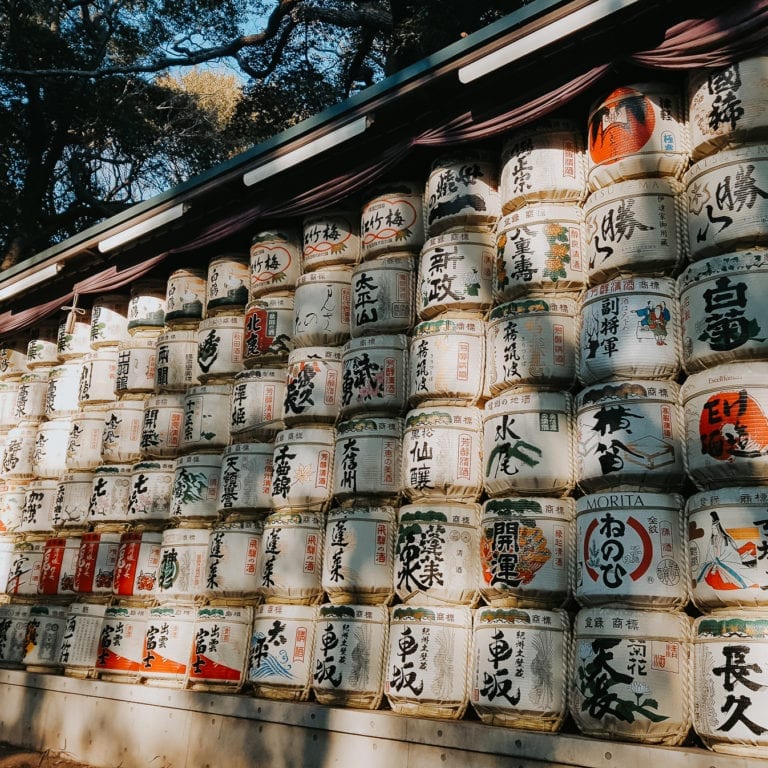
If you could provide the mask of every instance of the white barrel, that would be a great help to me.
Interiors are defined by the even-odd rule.
[[[104,616],[107,606],[103,604],[76,602],[70,604],[59,656],[59,663],[64,669],[65,675],[81,678],[90,678],[95,677],[95,669],[98,656],[99,643]]]
[[[285,429],[277,434],[274,445],[272,479],[272,505],[275,510],[325,510],[332,497],[335,430],[329,426],[301,426]]]
[[[330,601],[335,604],[361,603],[370,604],[389,604],[394,596],[394,542],[397,525],[395,506],[348,506],[329,510],[325,532],[322,586]]]
[[[500,212],[498,172],[496,159],[484,152],[461,149],[454,153],[439,157],[433,163],[427,180],[424,198],[427,237],[433,237],[450,229],[465,227],[491,230]]]
[[[313,656],[312,688],[317,701],[328,706],[345,706],[366,709],[377,709],[382,702],[389,629],[389,612],[385,606],[323,604],[319,609]]]
[[[159,601],[190,602],[203,595],[207,581],[207,563],[209,527],[180,528],[165,528],[162,535],[158,580],[155,596]]]
[[[162,332],[165,327],[167,281],[154,279],[140,280],[132,284],[127,313],[127,325],[128,331],[131,335],[148,332]]]
[[[16,537],[11,535],[5,535],[4,532],[0,534],[0,594],[5,596],[10,571],[15,555],[15,549]],[[2,630],[0,627],[0,647],[3,641],[2,634]],[[0,612],[0,625],[4,619]],[[2,653],[0,650],[0,663],[2,660]]]
[[[575,297],[564,295],[521,299],[499,305],[490,312],[487,323],[486,342],[486,386],[494,396],[512,387],[530,386],[542,389],[570,389],[576,381],[576,358],[578,302]]]
[[[147,609],[146,628],[143,645],[140,678],[148,684],[163,687],[183,687],[190,670],[190,656],[194,640],[194,623],[196,610],[192,605],[168,604]]]
[[[230,419],[229,410],[231,395],[231,384],[212,384],[192,387],[188,390],[184,398],[184,419],[180,446],[182,451],[203,450],[214,448],[222,448],[229,443],[229,425]]]
[[[257,607],[254,612],[254,619],[248,666],[248,679],[255,697],[297,701],[306,700],[309,694],[314,660],[312,655],[318,611],[316,606],[281,604],[268,604]]]
[[[143,664],[143,644],[146,631],[146,608],[133,606],[118,606],[114,605],[106,608],[99,641],[96,669],[101,679],[126,680],[136,679]]]
[[[0,604],[0,665],[13,668],[19,667],[24,654],[25,642],[31,605],[23,604]]]
[[[504,302],[533,291],[568,290],[578,291],[586,286],[588,277],[585,248],[586,244],[582,209],[574,203],[532,203],[502,217],[496,224],[496,265],[494,274],[493,293],[497,302]]]
[[[485,394],[485,348],[486,326],[483,319],[462,317],[455,314],[435,320],[421,322],[414,328],[410,344],[409,402],[414,406],[421,404],[475,405]]]
[[[39,478],[50,478],[57,479],[67,471],[66,456],[70,433],[72,426],[70,419],[58,419],[53,421],[44,421],[38,426],[33,455],[33,472]]]
[[[28,672],[47,672],[60,669],[59,657],[65,629],[68,609],[65,605],[45,604],[39,603],[31,606],[30,612],[29,625],[34,628],[34,632],[28,632],[25,647],[25,653],[22,661]]]
[[[183,393],[167,393],[150,397],[145,401],[140,446],[143,458],[165,458],[174,457],[180,452],[182,431],[184,423],[184,401],[185,397]]]
[[[678,488],[684,477],[684,428],[678,403],[679,387],[670,381],[628,380],[621,382],[612,382],[583,389],[576,397],[576,480],[584,492],[595,492],[620,486],[626,489],[667,491],[671,488]]]
[[[54,509],[58,488],[58,481],[53,479],[39,479],[28,482],[22,514],[20,533],[49,533],[53,528],[53,519]]]
[[[138,399],[154,391],[156,378],[157,349],[156,351],[157,335],[150,336],[137,336],[126,342],[121,342],[118,346],[117,368],[114,386],[114,393],[117,398],[121,397]]]
[[[559,610],[531,610],[508,608],[479,608],[474,618],[470,687],[470,703],[484,724],[539,731],[559,731],[567,711],[567,696],[569,681],[567,658],[570,646],[570,622],[567,613]]]
[[[424,243],[423,201],[421,189],[414,182],[394,182],[378,187],[372,191],[372,197],[364,203],[362,208],[360,229],[362,258],[366,260],[393,251],[418,251]]]
[[[5,593],[12,597],[20,597],[25,598],[36,597],[41,574],[45,544],[44,540],[15,542],[12,560],[9,569]]]
[[[286,361],[290,352],[293,348],[294,316],[295,301],[293,294],[284,296],[265,296],[248,303],[245,310],[244,323],[244,341],[243,364],[247,369],[263,365],[275,365]]]
[[[637,178],[667,176],[678,178],[686,168],[689,157],[689,138],[685,116],[686,110],[682,95],[674,83],[654,82],[619,87],[593,105],[588,118],[588,184],[592,191],[620,181]]]
[[[395,548],[395,590],[400,600],[409,605],[476,605],[479,599],[479,530],[480,506],[472,503],[451,503],[427,501],[421,503],[405,505],[398,511],[398,527]]]
[[[145,412],[144,400],[123,400],[107,406],[104,413],[101,458],[103,463],[127,463],[139,461],[142,456],[141,443]]]
[[[416,307],[420,319],[429,319],[445,312],[459,311],[483,313],[493,305],[492,291],[495,263],[494,238],[492,232],[456,231],[433,237],[426,241],[420,255]]]
[[[545,119],[515,131],[508,136],[502,148],[500,182],[501,205],[503,213],[507,214],[527,204],[544,201],[581,203],[586,192],[586,162],[584,140],[581,131],[573,120],[562,119]]]
[[[146,460],[132,465],[131,476],[131,491],[125,519],[132,523],[137,522],[143,524],[149,521],[165,521],[169,520],[171,500],[176,463],[172,460]]]
[[[207,274],[206,293],[206,311],[208,317],[242,310],[248,300],[248,293],[250,281],[250,268],[247,257],[237,254],[226,254],[214,258],[209,262]]]
[[[352,311],[349,334],[354,338],[373,334],[404,333],[410,330],[414,323],[416,299],[415,286],[417,262],[413,254],[406,252],[395,252],[362,263],[354,268],[351,280]]]
[[[568,498],[514,496],[487,500],[483,506],[480,524],[480,589],[482,596],[489,605],[503,607],[560,607],[570,596],[575,555],[574,520],[574,501]]]
[[[89,524],[89,512],[93,483],[93,472],[86,471],[84,472],[68,472],[62,476],[58,483],[52,516],[52,521],[54,529],[83,529]]]
[[[285,603],[314,604],[323,598],[322,580],[324,519],[321,513],[309,511],[278,511],[265,518],[259,567],[259,592],[266,602]]]
[[[195,324],[203,318],[203,309],[206,298],[206,270],[191,268],[182,268],[174,271],[170,274],[166,285],[164,322],[170,328],[181,328]]]
[[[224,516],[238,511],[248,515],[259,514],[263,515],[272,511],[272,497],[271,490],[273,471],[273,461],[274,447],[272,443],[253,442],[233,444],[224,449],[221,459],[221,468],[216,505],[219,514]]]
[[[14,423],[25,421],[33,422],[42,420],[45,415],[46,395],[47,397],[49,370],[37,370],[22,375],[19,381],[16,402],[14,412]]]
[[[357,416],[337,424],[335,446],[333,495],[338,502],[349,500],[374,499],[383,503],[396,503],[399,498],[401,483],[403,422],[400,418],[365,416]]]
[[[0,484],[0,535],[15,534],[21,525],[25,495],[27,488],[25,484],[19,482],[2,480]],[[0,578],[0,588],[4,585]]]
[[[466,711],[469,699],[469,677],[472,636],[472,610],[465,606],[414,606],[400,605],[391,609],[389,642],[386,662],[385,694],[392,710],[397,714],[460,720]]]
[[[57,355],[60,362],[79,358],[91,351],[90,342],[91,311],[78,308],[70,312],[67,318],[58,326],[57,341]]]
[[[89,404],[108,403],[112,402],[116,399],[115,388],[117,378],[118,356],[118,346],[101,347],[83,357],[78,392],[78,403],[81,408]]]
[[[675,282],[672,278],[650,278],[639,277],[619,279],[590,288],[583,297],[578,363],[579,379],[586,385],[613,378],[632,378],[673,379],[679,374],[681,363],[680,314]]]
[[[161,532],[135,530],[121,534],[113,583],[113,595],[118,598],[134,598],[144,600],[149,600],[154,598],[159,575],[162,536]]]
[[[196,612],[191,655],[187,684],[192,690],[219,691],[237,691],[242,686],[246,672],[246,666],[252,635],[253,608],[246,606],[208,606],[198,608]]]
[[[682,365],[689,374],[718,364],[751,359],[768,359],[768,336],[763,329],[768,329],[768,306],[763,303],[768,292],[768,251],[752,250],[711,257],[693,263],[678,277],[678,285],[682,318]]]
[[[237,314],[211,317],[199,323],[197,331],[197,362],[199,370],[198,378],[201,382],[229,380],[242,369],[243,363],[244,333],[244,314]]]
[[[240,371],[234,378],[232,389],[230,409],[230,434],[233,442],[256,440],[271,440],[278,431],[284,427],[284,405],[287,373],[285,369],[274,367],[261,367],[253,369]]]
[[[40,579],[38,585],[38,594],[48,596],[73,597],[75,593],[74,586],[74,579],[80,545],[80,536],[75,536],[48,538],[45,543]]]
[[[90,405],[80,410],[68,420],[70,424],[70,430],[66,450],[66,467],[68,471],[90,470],[102,463],[101,457],[104,437],[106,410],[108,406],[101,405]]]
[[[189,519],[215,519],[217,515],[217,501],[219,494],[219,480],[221,472],[222,456],[220,452],[214,453],[197,453],[176,458],[169,514],[171,520],[182,521]]]
[[[350,337],[351,307],[351,287],[352,271],[351,267],[337,266],[302,275],[298,280],[294,300],[293,344],[297,347],[320,346],[340,346]]]
[[[49,375],[45,414],[48,419],[55,419],[75,415],[79,409],[79,393],[82,370],[82,363],[80,359],[51,368]]]
[[[198,381],[197,348],[197,332],[193,330],[175,330],[164,333],[157,337],[155,349],[156,356],[155,365],[155,389],[159,392],[184,392],[188,387],[196,385]]]
[[[330,210],[305,218],[303,222],[303,266],[305,271],[312,271],[338,264],[355,265],[360,259],[360,222],[357,212],[342,210]]]
[[[75,569],[74,582],[74,590],[81,595],[107,598],[112,596],[114,577],[117,563],[120,544],[120,534],[115,532],[94,531],[83,533],[80,539],[80,546]]]
[[[241,521],[219,523],[210,530],[207,557],[207,572],[205,590],[205,595],[209,600],[217,602],[242,601],[255,602],[258,596],[259,576],[259,558],[262,545],[263,522],[255,520],[239,520]]]
[[[23,480],[35,476],[33,460],[37,435],[37,426],[33,424],[22,424],[10,429],[7,434],[3,450],[2,467],[2,477],[6,480]]]
[[[101,347],[115,347],[121,342],[129,339],[127,314],[128,310],[129,296],[121,294],[109,294],[95,297],[91,311],[90,334],[90,346],[93,351]]]
[[[255,299],[269,293],[279,291],[290,291],[295,289],[296,282],[301,272],[302,245],[299,233],[291,228],[259,231],[251,239],[249,259],[250,263],[250,298]]]
[[[47,320],[31,330],[32,336],[27,345],[27,367],[32,370],[36,368],[49,368],[60,363],[57,345],[58,325],[55,321]]]
[[[686,473],[700,490],[728,486],[768,484],[768,362],[750,362],[738,364],[723,364],[690,376],[681,387],[681,400],[684,411]]]
[[[13,337],[0,344],[0,380],[12,380],[19,379],[22,375],[31,372],[27,365],[27,342],[18,337],[13,339]]]
[[[612,184],[591,194],[584,205],[589,280],[591,284],[602,282],[619,275],[638,275],[675,274],[686,257],[688,250],[685,203],[681,183],[669,178],[641,178]]]
[[[768,700],[764,692],[768,692],[768,633],[764,613],[725,609],[695,619],[693,626],[693,670],[694,702],[693,725],[705,746],[717,753],[728,754],[751,758],[768,758]]]
[[[519,391],[512,390],[496,397],[486,403],[483,421],[483,465],[484,488],[490,497],[513,494],[532,494],[555,495],[568,493],[574,486],[573,425],[571,396],[567,392]]]
[[[0,429],[8,429],[18,424],[15,414],[17,403],[18,393],[20,386],[20,381],[5,380],[0,382]]]
[[[682,743],[688,734],[692,719],[692,637],[691,618],[679,612],[634,609],[617,605],[612,607],[586,608],[578,612],[574,625],[573,651],[569,708],[578,728],[586,736],[646,743],[676,745]]]
[[[104,465],[94,468],[91,495],[89,504],[88,521],[95,524],[106,523],[123,522],[127,521],[127,512],[131,494],[133,465]]]
[[[289,355],[283,406],[283,420],[286,425],[301,423],[334,423],[339,414],[342,394],[341,388],[342,374],[342,349],[338,347],[321,346],[295,348]]]
[[[731,63],[723,67],[692,70],[688,77],[687,93],[689,109],[689,125],[693,159],[696,160],[719,151],[733,148],[745,143],[763,140],[768,136],[768,124],[763,89],[768,73],[768,56],[756,56]]]

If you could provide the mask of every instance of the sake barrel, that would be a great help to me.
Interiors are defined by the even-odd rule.
[[[410,605],[475,605],[479,599],[478,583],[479,579],[479,531],[480,505],[468,503],[425,502],[401,506],[398,515],[398,527],[395,548],[395,590],[401,601]]]
[[[184,418],[180,446],[182,451],[205,450],[215,448],[222,448],[229,443],[229,408],[232,388],[230,384],[210,384],[189,388],[184,398]]]
[[[31,370],[38,368],[48,368],[60,363],[57,346],[58,324],[53,320],[48,320],[33,328],[31,332],[31,337],[27,346],[27,367]]]
[[[21,524],[25,494],[27,489],[26,485],[19,482],[2,480],[0,484],[0,535],[7,535],[17,532]],[[0,580],[0,587],[2,587],[2,580]]]
[[[426,185],[424,199],[427,236],[433,237],[453,228],[467,227],[491,230],[500,212],[498,170],[496,160],[486,152],[462,149],[453,153],[438,157],[432,164]]]
[[[88,471],[80,472],[71,472],[67,471],[58,482],[52,515],[52,522],[54,529],[84,529],[89,523],[89,510],[93,484],[93,472]]]
[[[26,351],[28,342],[19,337],[12,338],[0,343],[0,380],[12,380],[19,379],[22,375],[30,372],[27,363],[27,358]]]
[[[233,442],[256,440],[271,440],[277,432],[285,426],[283,416],[287,373],[285,369],[274,367],[261,367],[253,369],[240,371],[234,378],[232,389],[230,409],[230,434]]]
[[[275,510],[325,510],[332,497],[335,430],[328,426],[302,426],[284,429],[277,434],[274,445],[272,477],[272,505]]]
[[[458,501],[476,501],[482,492],[482,437],[481,414],[477,408],[469,406],[438,406],[413,409],[406,414],[404,426],[402,479],[404,495],[412,502],[428,499]]]
[[[220,452],[210,453],[206,452],[183,456],[176,459],[170,505],[170,519],[180,521],[191,519],[215,519],[217,515],[217,500],[219,493],[219,478],[221,473],[222,457]]]
[[[758,144],[717,153],[692,165],[683,178],[687,198],[689,247],[692,260],[722,252],[768,244],[768,144]]]
[[[317,345],[316,347],[299,347],[291,352],[288,359],[283,407],[283,420],[286,425],[301,423],[333,423],[338,416],[341,402],[342,356],[342,348]]]
[[[44,539],[37,538],[30,541],[19,541],[14,544],[14,549],[8,573],[7,583],[4,592],[11,597],[30,598],[36,598],[42,567],[45,543]]]
[[[197,345],[197,330],[173,330],[162,334],[157,337],[155,349],[155,389],[159,392],[183,392],[189,387],[198,384]]]
[[[693,671],[694,699],[693,726],[704,745],[715,752],[750,757],[768,757],[768,727],[766,701],[768,662],[768,623],[763,613],[733,609],[723,610],[696,618],[693,627]]]
[[[2,469],[2,475],[4,480],[24,480],[35,476],[33,461],[37,431],[37,425],[24,423],[10,429],[7,434],[3,450]]]
[[[128,464],[122,465],[102,465],[94,468],[91,495],[89,504],[88,521],[97,525],[101,523],[127,522],[127,514],[131,493],[133,464]]]
[[[351,307],[351,286],[352,272],[351,267],[336,266],[305,274],[298,279],[294,300],[293,344],[297,347],[326,346],[340,346],[350,337]]]
[[[271,485],[272,481],[274,444],[254,442],[233,444],[224,449],[221,459],[221,467],[216,505],[219,514],[223,516],[238,512],[247,515],[264,515],[272,511]]]
[[[106,403],[112,402],[116,399],[115,388],[117,378],[118,356],[118,346],[101,347],[83,357],[78,393],[78,403],[81,408],[89,404]]]
[[[364,709],[377,709],[383,698],[386,653],[389,630],[389,613],[386,607],[381,605],[340,605],[324,604],[319,609],[313,654],[314,664],[311,683],[316,700],[322,704],[333,706],[346,706]]]
[[[53,515],[58,486],[58,481],[53,479],[39,479],[28,482],[22,514],[20,532],[25,534],[48,533],[53,530]]]
[[[285,227],[259,231],[252,237],[250,248],[250,298],[255,299],[271,292],[280,291],[290,291],[295,289],[296,282],[301,273],[302,244],[300,234],[292,228]]]
[[[768,307],[763,303],[768,289],[768,251],[752,250],[710,257],[693,263],[679,276],[678,281],[682,319],[682,365],[689,374],[718,364],[751,359],[768,359],[768,342],[762,329],[768,328]]]
[[[722,364],[689,376],[682,386],[681,397],[684,414],[686,472],[699,490],[731,486],[768,484],[768,362],[750,362],[738,365]]]
[[[489,496],[495,497],[513,494],[531,494],[555,495],[568,493],[574,485],[572,397],[566,392],[526,391],[511,390],[487,402],[484,410],[482,447],[484,487]]]
[[[155,595],[159,601],[190,602],[203,595],[207,580],[207,562],[209,527],[184,527],[166,528],[162,534],[158,579]]]
[[[479,583],[481,595],[489,605],[497,607],[559,607],[570,597],[575,556],[574,501],[568,498],[514,496],[486,500],[482,510],[479,534],[480,570]]]
[[[170,274],[166,285],[164,322],[170,328],[176,329],[194,325],[203,318],[203,309],[206,298],[206,281],[207,275],[205,270],[192,268],[183,268],[174,271]]]
[[[338,423],[336,430],[333,491],[334,497],[339,502],[369,498],[385,503],[396,503],[399,499],[401,483],[403,421],[399,418],[359,416]]]
[[[277,511],[265,518],[259,567],[259,592],[266,602],[283,603],[314,604],[322,599],[323,592],[321,583],[323,556],[324,519],[320,513],[310,511],[294,512],[281,512]]]
[[[675,283],[672,278],[634,277],[618,279],[592,287],[584,295],[581,313],[578,370],[579,379],[586,385],[613,378],[676,378],[681,366],[680,315]]]
[[[52,368],[49,374],[48,389],[46,395],[46,401],[45,414],[47,419],[55,419],[63,417],[73,416],[79,411],[79,397],[80,383],[83,366],[81,360],[75,360]]]
[[[246,606],[207,606],[197,608],[195,619],[192,648],[187,684],[193,690],[216,691],[238,691],[243,684],[246,672],[245,668],[248,657],[252,635],[252,626],[253,608]]]
[[[688,249],[685,204],[682,185],[671,178],[643,178],[614,183],[591,194],[584,205],[589,281],[593,284],[621,275],[636,274],[675,274],[687,255]]]
[[[98,656],[98,649],[104,615],[106,611],[106,605],[80,602],[70,603],[59,656],[59,663],[64,669],[64,675],[80,678],[92,678],[96,676],[95,668]]]
[[[45,416],[46,394],[47,396],[49,371],[36,369],[35,371],[22,375],[19,381],[13,419],[15,424],[22,421],[35,422],[41,421]]]
[[[95,350],[102,347],[115,347],[122,341],[129,340],[127,311],[128,313],[129,296],[121,294],[106,294],[95,297],[91,312],[91,316],[89,340],[91,349]]]
[[[390,626],[384,691],[392,710],[398,714],[459,720],[465,713],[469,699],[469,665],[471,656],[472,610],[465,606],[422,606],[398,605],[390,610]]]
[[[72,308],[66,319],[59,325],[57,335],[57,354],[59,362],[77,359],[88,353],[90,349],[91,311],[80,308]]]
[[[768,136],[768,125],[762,89],[768,74],[768,56],[756,56],[729,63],[724,67],[695,69],[689,73],[687,92],[689,108],[689,124],[693,159],[697,160],[718,151],[733,148],[742,144],[761,140]]]
[[[0,595],[5,596],[11,567],[15,556],[14,550],[16,541],[16,537],[11,535],[0,534]],[[0,645],[2,642],[2,630],[0,630]],[[0,612],[0,623],[2,623],[3,618]],[[2,653],[0,650],[0,658]]]
[[[146,608],[131,606],[117,606],[113,605],[106,608],[99,640],[96,670],[101,679],[116,681],[130,681],[137,678],[143,663],[143,643],[146,632]]]
[[[212,258],[208,266],[206,288],[206,309],[208,317],[220,314],[241,311],[248,301],[248,289],[250,282],[250,268],[247,258],[239,254],[231,253]]]
[[[494,239],[491,232],[464,231],[446,233],[427,240],[422,249],[419,264],[417,300],[416,308],[420,319],[429,319],[446,312],[457,311],[485,313],[493,304],[492,283],[494,275]]]
[[[573,650],[569,708],[577,727],[585,736],[655,744],[677,745],[684,741],[690,729],[692,718],[692,630],[690,618],[681,612],[642,610],[617,605],[610,607],[581,609],[576,616],[573,632]]]
[[[134,282],[131,286],[130,297],[127,310],[127,325],[128,331],[131,335],[153,331],[160,332],[164,330],[165,324],[166,302],[167,281],[158,279],[148,279]]]
[[[163,687],[183,687],[190,670],[190,655],[194,640],[194,622],[197,610],[191,605],[167,604],[148,609],[142,653],[142,665],[140,669],[140,677],[147,685]]]
[[[618,87],[593,105],[588,118],[588,184],[592,191],[616,182],[634,178],[670,176],[678,178],[686,168],[689,157],[689,139],[685,115],[685,104],[681,94],[673,83],[653,82]]]
[[[544,201],[581,203],[586,192],[586,168],[585,145],[582,133],[573,120],[550,118],[541,120],[517,130],[508,135],[502,147],[500,181],[500,190],[502,213],[507,214],[527,204]]]
[[[686,507],[688,527],[688,541],[692,600],[702,612],[713,610],[762,609],[767,605],[768,576],[759,562],[766,556],[764,540],[768,531],[768,489],[757,486],[741,486],[700,492],[689,497]]]
[[[376,604],[389,604],[394,596],[394,542],[397,525],[396,508],[392,506],[369,506],[355,505],[335,508],[328,512],[325,532],[322,586],[331,602],[338,605],[353,603]]]
[[[24,654],[25,642],[31,607],[29,604],[5,604],[0,606],[0,665],[5,668],[19,668]]]
[[[305,218],[303,222],[303,265],[305,271],[311,271],[339,264],[352,265],[357,263],[360,258],[360,222],[357,214],[346,210],[330,210]],[[301,283],[298,279],[297,286]]]
[[[470,679],[470,703],[484,724],[540,731],[559,731],[567,711],[568,671],[567,658],[570,646],[570,621],[566,612],[559,610],[496,608],[478,608],[474,618]]]
[[[126,518],[130,523],[139,522],[143,524],[149,521],[168,521],[170,514],[170,506],[175,472],[176,462],[172,460],[145,460],[132,465],[131,474],[131,490],[127,509]]]
[[[75,593],[74,584],[75,570],[79,553],[80,541],[80,536],[51,537],[45,541],[40,579],[38,585],[38,594],[48,596],[73,597]]]
[[[113,583],[119,552],[121,535],[116,532],[95,531],[83,533],[80,539],[80,546],[75,568],[74,581],[74,588],[76,592],[84,596],[98,597],[106,599],[111,597],[113,592]]]
[[[583,389],[576,397],[576,481],[585,492],[596,492],[620,486],[625,489],[665,491],[679,486],[684,476],[684,429],[681,412],[678,405],[679,387],[670,381],[629,380],[622,382],[612,382]]]
[[[68,610],[67,606],[43,603],[31,605],[27,636],[25,640],[25,651],[22,663],[30,673],[48,673],[56,671],[61,668],[59,657],[65,629]]]
[[[415,288],[416,272],[416,257],[409,252],[394,252],[359,264],[353,270],[351,281],[351,293],[352,309],[349,334],[354,338],[367,335],[397,333],[404,333],[410,330],[414,323],[416,298]]]
[[[582,210],[578,205],[570,203],[531,203],[500,218],[495,229],[496,263],[493,281],[493,295],[498,304],[535,291],[568,290],[579,291],[586,286],[588,277],[585,249],[586,245]]]
[[[91,470],[98,466],[101,462],[106,417],[108,405],[99,404],[87,406],[81,409],[69,419],[70,429],[67,442],[65,463],[68,471],[86,471]]]
[[[364,203],[362,208],[360,229],[362,258],[366,260],[393,251],[418,251],[424,242],[423,202],[421,189],[414,182],[394,182],[377,187],[371,193],[372,197]]]
[[[207,556],[207,571],[205,594],[210,601],[217,603],[254,603],[258,600],[259,570],[259,559],[262,543],[263,525],[262,521],[252,520],[233,521],[216,524],[209,532],[209,544]]]
[[[20,387],[20,381],[0,381],[0,429],[8,429],[18,424],[15,413],[16,409],[18,394]]]
[[[154,598],[159,575],[162,533],[154,531],[142,531],[136,530],[121,534],[113,585],[114,597],[150,600]]]
[[[250,302],[246,307],[244,319],[244,341],[243,364],[247,369],[263,365],[273,365],[285,362],[294,346],[293,338],[295,301],[293,295],[265,296]]]
[[[114,393],[117,398],[136,399],[142,399],[146,393],[152,393],[155,387],[157,355],[157,335],[147,336],[137,336],[126,342],[121,342],[118,346],[117,367],[114,385]]]
[[[486,386],[494,396],[512,387],[530,386],[542,389],[569,389],[576,381],[576,360],[578,301],[574,296],[544,296],[521,299],[499,305],[490,312],[486,328]]]
[[[144,399],[139,400],[125,400],[114,403],[106,407],[104,414],[101,457],[103,463],[113,463],[118,464],[136,462],[142,458],[141,443],[145,413]]]
[[[39,424],[35,440],[32,465],[34,474],[39,478],[50,478],[57,479],[67,471],[66,455],[71,428],[71,419],[58,419],[51,421],[46,421]]]
[[[167,393],[148,398],[144,404],[144,412],[140,442],[140,447],[143,458],[164,458],[175,457],[180,450],[185,411],[184,407],[185,397],[183,393]]]
[[[199,381],[204,382],[229,380],[242,369],[244,336],[243,321],[243,313],[212,317],[200,322],[197,331],[197,362],[199,370]]]
[[[293,701],[306,700],[309,694],[312,676],[314,639],[318,608],[314,606],[283,604],[267,604],[255,608],[253,628],[249,653],[247,678],[255,697]]]
[[[410,344],[409,402],[414,406],[422,404],[473,405],[485,396],[485,346],[486,326],[483,320],[476,318],[463,318],[458,314],[420,323],[414,328]]]

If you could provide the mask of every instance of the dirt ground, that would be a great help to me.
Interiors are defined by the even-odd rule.
[[[67,759],[65,755],[60,755],[49,752],[36,752],[2,743],[0,743],[0,768],[92,768],[88,764]]]

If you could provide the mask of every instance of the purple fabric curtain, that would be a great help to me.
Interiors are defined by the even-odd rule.
[[[49,317],[62,308],[73,298],[74,294],[71,292],[60,297],[40,305],[35,306],[17,313],[8,310],[0,315],[0,335],[6,334],[18,331],[34,325],[44,319]]]

